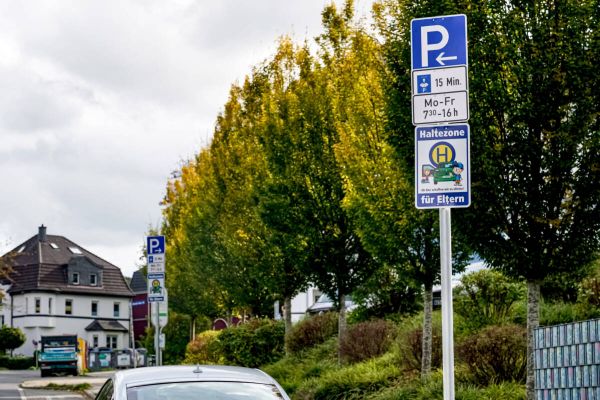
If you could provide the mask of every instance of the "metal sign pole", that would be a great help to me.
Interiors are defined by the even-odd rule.
[[[452,260],[451,237],[451,208],[445,207],[439,209],[440,221],[440,250],[441,272],[441,289],[442,311],[443,373],[443,400],[455,400],[454,375],[454,351],[453,328],[453,311],[452,288]]]
[[[161,365],[160,354],[160,346],[159,342],[160,338],[160,332],[159,311],[159,306],[160,302],[155,302],[155,316],[156,320],[155,329],[155,363],[158,367],[159,366]]]

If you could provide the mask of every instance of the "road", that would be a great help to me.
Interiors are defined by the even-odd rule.
[[[18,386],[26,381],[36,380],[40,378],[40,371],[21,370],[17,371],[3,370],[0,373],[0,400],[80,400],[86,398],[79,394],[68,391],[52,390],[33,388],[22,388]]]

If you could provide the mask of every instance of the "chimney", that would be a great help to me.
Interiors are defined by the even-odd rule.
[[[45,242],[46,240],[46,227],[42,224],[39,228],[38,234],[38,238],[39,242]]]

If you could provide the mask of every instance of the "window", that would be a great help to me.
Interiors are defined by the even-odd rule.
[[[102,387],[99,392],[96,398],[96,399],[101,400],[109,400],[113,398],[113,384],[112,379],[109,379]]]
[[[113,316],[115,317],[119,317],[120,315],[120,303],[116,302],[115,301],[113,308]]]
[[[93,316],[97,316],[98,314],[98,302],[96,301],[92,301],[91,306],[91,315]]]
[[[97,275],[95,274],[90,274],[90,285],[93,286],[97,286]]]
[[[79,273],[77,272],[73,272],[72,275],[72,282],[74,285],[78,285],[79,283]]]
[[[35,313],[37,314],[41,313],[41,299],[39,298],[35,298]]]
[[[73,300],[71,299],[66,299],[65,302],[65,314],[68,315],[72,315],[72,306]]]
[[[68,247],[70,251],[74,254],[83,254],[79,248],[75,247]]]
[[[106,347],[114,349],[118,348],[117,347],[117,336],[115,335],[107,335],[106,342]]]
[[[98,335],[93,335],[92,343],[92,347],[95,348],[97,348],[99,344],[99,340]]]
[[[53,303],[53,300],[54,299],[50,298],[48,300],[48,312],[51,316],[53,313],[52,307]]]
[[[29,310],[29,298],[26,297],[25,300],[25,314],[28,314]]]
[[[54,249],[59,249],[59,246],[55,243],[50,243],[50,246]]]

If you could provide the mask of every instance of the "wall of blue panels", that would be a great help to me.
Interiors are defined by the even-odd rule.
[[[553,326],[541,327],[534,331],[535,371],[535,384],[537,400],[600,400],[600,319],[591,320]]]

